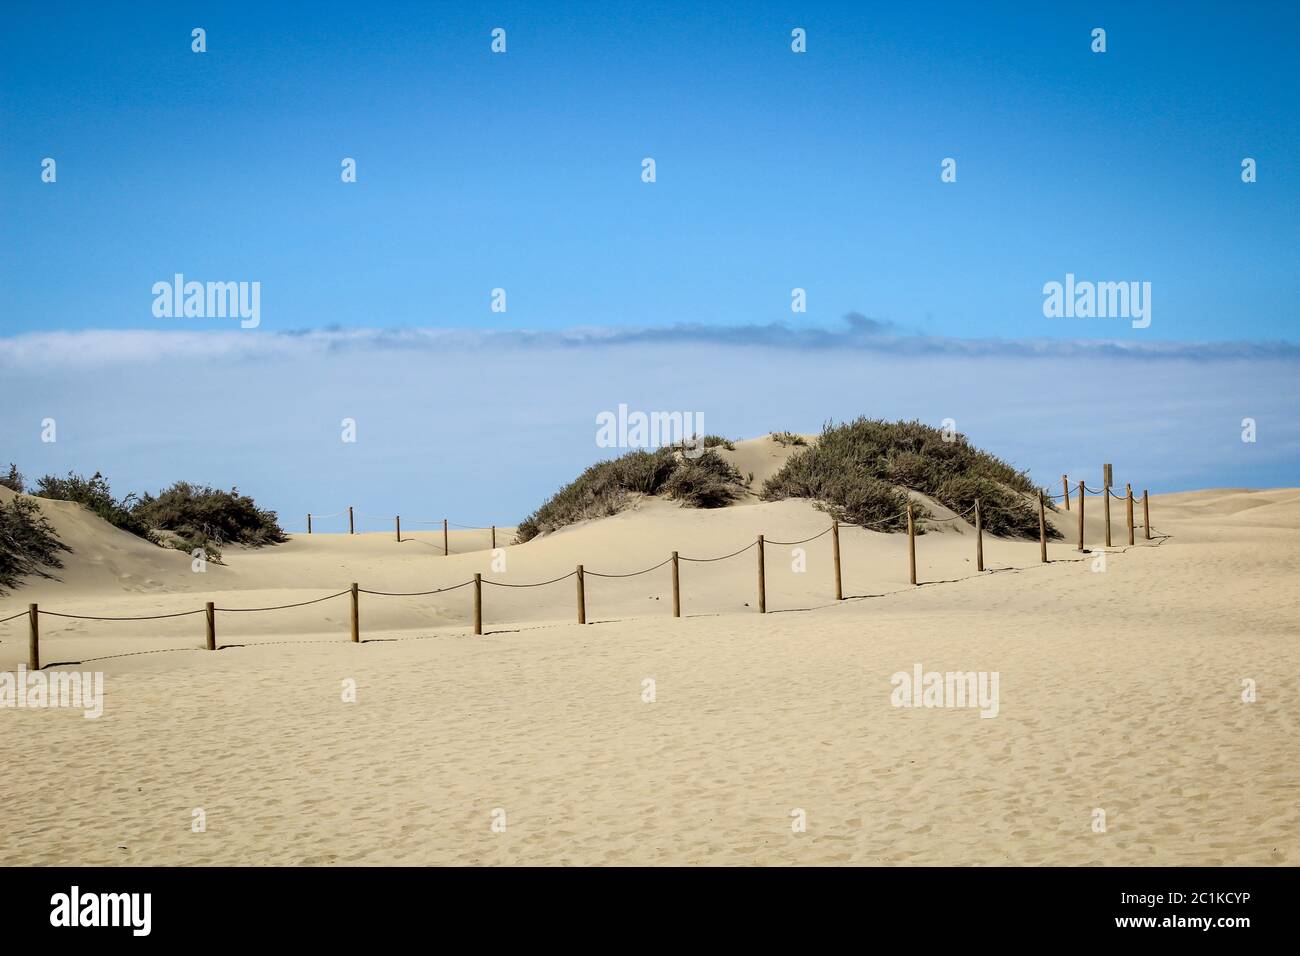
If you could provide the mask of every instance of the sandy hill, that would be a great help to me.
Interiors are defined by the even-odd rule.
[[[817,437],[778,433],[734,444],[710,435],[701,454],[694,454],[677,445],[650,450],[635,450],[596,462],[553,493],[519,524],[519,540],[524,542],[591,519],[617,514],[649,494],[701,510],[793,499],[812,502],[842,522],[888,531],[905,531],[909,509],[923,532],[928,522],[958,514],[968,516],[980,505],[984,531],[1004,537],[1037,540],[1040,530],[1037,498],[1041,492],[1024,471],[971,443],[965,436],[914,421],[889,421],[861,416],[841,424],[827,425]]]
[[[18,825],[0,828],[0,855],[13,864],[234,864],[429,863],[1215,865],[1300,864],[1294,635],[1300,489],[1231,490],[1155,496],[1151,507],[1158,540],[1110,549],[1104,574],[1069,543],[1053,543],[1044,567],[1033,542],[986,540],[987,573],[974,572],[972,530],[962,522],[918,540],[922,587],[908,586],[904,537],[850,529],[842,536],[846,601],[833,602],[828,536],[804,544],[805,573],[791,545],[767,546],[768,615],[756,614],[754,549],[725,562],[681,564],[684,618],[671,618],[667,567],[634,578],[586,578],[590,626],[574,624],[574,579],[539,588],[484,587],[486,634],[469,634],[470,588],[424,597],[362,596],[363,644],[348,643],[347,599],[258,614],[217,613],[223,651],[203,652],[201,615],[145,624],[42,618],[46,661],[106,672],[104,717],[86,721],[78,710],[2,710],[6,759],[24,771],[0,778],[0,804]],[[61,503],[44,505],[75,553],[61,582],[38,582],[0,601],[1,618],[36,600],[52,611],[123,616],[193,609],[209,598],[228,608],[306,601],[357,581],[377,591],[457,585],[476,572],[516,585],[563,575],[580,562],[593,571],[622,574],[662,561],[672,549],[700,558],[728,553],[754,540],[795,541],[823,530],[826,517],[797,499],[698,512],[648,498],[631,510],[506,549],[508,571],[495,573],[486,550],[443,557],[418,540],[400,545],[388,534],[297,536],[278,548],[227,551],[228,567],[191,575],[186,556],[146,546]],[[1000,673],[1000,710],[994,720],[967,709],[909,710],[891,706],[891,675],[917,667]],[[0,669],[25,658],[25,620],[0,626]],[[1101,510],[1089,500],[1087,540],[1101,541]],[[207,808],[208,832],[190,833],[191,808]],[[491,832],[493,808],[509,812],[508,833]],[[792,808],[807,812],[807,832],[791,832]],[[357,703],[340,703],[341,681],[357,686]],[[1096,809],[1106,810],[1107,832],[1091,830]],[[1259,697],[1242,702],[1247,679]],[[452,546],[475,547],[467,531]]]
[[[723,561],[705,561],[748,547],[763,533],[768,610],[820,607],[834,601],[829,518],[806,499],[761,502],[752,496],[723,509],[691,509],[648,495],[613,517],[587,520],[503,551],[504,569],[495,568],[486,531],[452,531],[450,556],[441,555],[441,532],[385,533],[294,535],[282,545],[258,549],[226,547],[224,563],[195,574],[188,554],[162,548],[119,530],[74,503],[35,499],[71,551],[53,580],[34,579],[0,599],[0,618],[36,602],[51,611],[94,616],[142,616],[196,609],[211,599],[220,608],[256,608],[299,603],[347,589],[353,581],[374,592],[421,592],[463,585],[480,572],[484,580],[484,615],[489,626],[566,623],[576,616],[573,578],[543,587],[515,587],[550,580],[584,565],[589,620],[667,615],[671,606],[671,576],[667,566],[636,576],[679,551],[684,612],[717,614],[751,612],[756,606],[756,548]],[[43,640],[77,660],[139,649],[194,647],[202,641],[202,617],[121,623],[47,619]],[[907,536],[845,527],[840,533],[845,594],[867,595],[908,589]],[[347,636],[349,607],[347,597],[263,614],[219,614],[221,642]],[[470,620],[472,587],[465,586],[439,595],[363,596],[363,634],[439,628],[464,629]],[[1155,503],[1156,528],[1161,517],[1238,515],[1278,524],[1296,520],[1296,494],[1289,491],[1255,492],[1228,491],[1169,496]],[[921,581],[951,581],[975,574],[974,528],[967,520],[934,524],[917,542]],[[764,437],[723,452],[757,482],[797,450]],[[1038,543],[986,537],[983,544],[987,568],[1037,568]],[[1048,547],[1053,560],[1075,558],[1076,512],[1061,511],[1049,517],[1065,536]],[[1088,500],[1086,541],[1100,545],[1105,532],[1099,499]],[[0,649],[0,667],[20,659],[21,643],[12,625]],[[1123,505],[1116,501],[1112,511],[1114,544],[1125,542]],[[941,519],[953,514],[935,502],[915,494]],[[499,543],[511,540],[510,529],[500,528]]]
[[[793,455],[816,442],[817,435],[799,435],[807,443],[803,446],[776,441],[771,434],[751,439],[733,442],[734,450],[719,446],[712,449],[721,457],[730,464],[745,478],[749,479],[750,491],[749,499],[753,499],[766,481],[777,473]]]

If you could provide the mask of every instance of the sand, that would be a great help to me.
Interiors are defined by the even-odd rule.
[[[362,644],[349,643],[347,597],[288,611],[218,615],[219,652],[204,652],[202,615],[140,625],[43,618],[43,660],[57,669],[105,672],[104,716],[88,720],[76,709],[0,709],[6,772],[0,779],[0,858],[11,864],[1300,864],[1300,771],[1295,764],[1300,490],[1212,490],[1152,498],[1156,540],[1124,548],[1123,506],[1114,506],[1114,543],[1101,573],[1072,547],[1074,511],[1052,517],[1067,535],[1040,566],[1037,543],[985,539],[986,573],[975,572],[973,530],[963,522],[917,539],[921,587],[907,584],[906,537],[843,529],[845,601],[834,602],[829,535],[806,543],[806,572],[793,572],[790,546],[767,545],[768,614],[757,614],[755,550],[724,562],[681,565],[684,618],[673,620],[668,567],[636,578],[586,578],[589,625],[576,625],[574,579],[537,589],[484,587],[485,635],[469,633],[471,588],[431,597],[361,597]],[[0,599],[0,618],[37,603],[64,613],[129,615],[305,601],[350,585],[389,591],[444,587],[473,576],[519,584],[586,569],[621,574],[681,555],[710,557],[746,546],[757,533],[788,542],[822,531],[828,519],[805,502],[754,503],[706,513],[647,498],[634,510],[505,550],[507,572],[493,572],[485,532],[454,532],[451,557],[439,555],[440,531],[399,545],[390,534],[297,536],[278,548],[227,551],[227,566],[193,574],[188,557],[135,540],[64,503],[43,504],[74,553],[59,581],[40,581]],[[985,720],[976,709],[893,707],[891,675],[920,663],[925,670],[999,672],[999,713]],[[0,670],[26,660],[26,621],[0,625]],[[1088,543],[1101,542],[1101,509],[1089,498]],[[1242,701],[1243,678],[1255,681],[1257,701]],[[205,832],[192,832],[195,809],[205,812]],[[356,702],[342,700],[346,681],[356,682]]]

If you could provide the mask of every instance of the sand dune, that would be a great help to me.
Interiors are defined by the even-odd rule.
[[[44,659],[106,672],[105,716],[89,721],[73,710],[0,710],[9,773],[0,784],[0,853],[11,863],[794,863],[1300,864],[1300,775],[1292,758],[1297,729],[1294,576],[1300,489],[1205,491],[1152,498],[1156,541],[1111,549],[1103,574],[1073,548],[1074,512],[1052,516],[1066,535],[1040,566],[1037,543],[985,539],[986,573],[975,572],[973,530],[962,521],[917,540],[921,588],[907,584],[906,536],[843,529],[845,602],[834,602],[828,535],[804,544],[806,571],[788,545],[767,545],[768,615],[755,612],[755,550],[724,562],[682,564],[684,619],[673,620],[668,568],[632,578],[587,578],[588,626],[575,624],[573,578],[542,588],[484,587],[486,634],[469,634],[470,588],[418,599],[362,596],[363,645],[348,643],[348,598],[263,614],[218,613],[220,652],[202,651],[202,616],[139,624],[42,619]],[[689,558],[726,554],[754,540],[795,541],[825,529],[828,519],[805,502],[752,503],[705,513],[646,498],[634,510],[506,549],[507,571],[494,573],[487,549],[444,557],[417,540],[398,544],[391,534],[297,536],[278,548],[227,551],[227,566],[192,574],[188,556],[148,546],[63,503],[42,505],[75,552],[59,581],[38,581],[0,600],[0,618],[38,602],[48,610],[118,616],[306,601],[350,584],[387,592],[445,587],[473,576],[520,584],[568,573],[581,561],[589,571],[624,574],[662,561],[674,548]],[[971,710],[892,707],[890,675],[913,668],[1000,672],[1001,711],[991,720]],[[25,621],[0,626],[0,669],[25,660]],[[1102,510],[1089,498],[1087,541],[1101,542]],[[452,551],[474,548],[473,532],[454,533]],[[1122,502],[1113,511],[1115,544],[1124,543]],[[1258,701],[1242,703],[1242,678],[1256,681]],[[190,832],[194,808],[207,812],[207,832]],[[342,681],[356,681],[357,703],[341,701]],[[807,832],[791,832],[794,810],[807,813]],[[1096,809],[1106,810],[1107,833],[1091,831]],[[655,680],[656,701],[642,702],[644,679]],[[505,811],[506,832],[492,832],[493,811]]]
[[[752,501],[756,492],[760,491],[767,480],[777,474],[788,459],[803,449],[799,446],[775,441],[771,435],[733,442],[733,448],[729,449],[723,446],[714,446],[713,451],[729,463],[750,483]],[[814,444],[819,436],[811,435],[802,435],[805,444]]]

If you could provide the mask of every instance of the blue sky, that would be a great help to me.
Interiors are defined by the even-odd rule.
[[[829,325],[851,310],[924,333],[959,336],[1294,340],[1300,277],[1299,15],[1292,4],[748,4],[702,10],[698,4],[88,4],[7,3],[0,45],[0,241],[0,332],[95,328],[224,328],[222,319],[154,319],[150,286],[179,272],[193,279],[261,281],[263,328],[282,331],[335,325],[502,328],[786,322]],[[1043,318],[1041,285],[1069,271],[1083,278],[1153,282],[1153,326]],[[790,288],[808,289],[808,314],[790,313]],[[791,27],[808,30],[808,54],[789,51]],[[341,158],[358,160],[358,183],[340,183]],[[191,27],[207,29],[208,53],[190,52]],[[508,53],[490,53],[489,31],[507,29]],[[493,287],[507,289],[509,313],[488,310]],[[58,160],[58,183],[40,182],[41,158]],[[1258,160],[1259,182],[1240,182],[1242,157]],[[958,160],[957,183],[939,182],[942,158]],[[1107,29],[1107,53],[1090,52],[1092,27]],[[642,157],[656,158],[658,182],[640,182]]]
[[[595,415],[618,407],[702,412],[710,430],[741,438],[776,429],[807,431],[861,414],[956,422],[974,440],[1046,482],[1114,460],[1117,476],[1161,491],[1215,485],[1300,485],[1300,349],[1295,302],[1300,301],[1300,12],[1291,4],[626,4],[8,3],[0,35],[0,455],[29,473],[104,470],[119,492],[154,490],[178,478],[238,486],[287,517],[355,505],[363,511],[513,522],[597,457]],[[261,327],[239,332],[233,319],[155,318],[151,287],[179,272],[191,280],[260,282]],[[1065,278],[1152,283],[1152,322],[1044,317],[1042,286]],[[360,442],[344,447],[337,436],[341,417],[358,418]],[[1259,443],[1240,442],[1241,418],[1259,420]],[[507,29],[508,53],[490,53],[491,28]],[[791,28],[807,29],[808,53],[790,52]],[[807,289],[808,313],[790,312],[791,288]],[[39,441],[44,417],[59,420],[59,442]],[[208,53],[191,53],[191,28],[206,28]],[[358,183],[340,182],[342,158],[357,159]],[[1258,161],[1258,183],[1241,182],[1242,157]],[[1092,28],[1107,29],[1107,53],[1090,52]],[[957,159],[957,183],[939,181],[944,157]],[[57,159],[58,182],[41,182],[42,158]],[[657,160],[657,183],[641,182],[642,158]],[[507,290],[508,313],[488,308],[495,287]]]

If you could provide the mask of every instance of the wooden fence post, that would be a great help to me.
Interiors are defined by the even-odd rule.
[[[40,671],[39,639],[39,615],[38,604],[32,602],[29,606],[29,649],[28,670],[33,671]]]
[[[982,520],[980,500],[976,498],[975,505],[976,546],[977,556],[977,570],[981,573],[984,569],[982,538]]]
[[[312,515],[308,512],[307,519],[307,534],[312,534]]]
[[[1131,484],[1126,482],[1126,509],[1128,546],[1134,545],[1134,518],[1133,507],[1134,503]]]
[[[1070,490],[1068,480],[1068,476],[1063,474],[1062,476],[1064,495],[1064,504],[1065,510],[1070,510]]]
[[[672,577],[673,599],[673,617],[680,618],[681,614],[679,569],[679,556],[677,551],[672,551]]]
[[[578,624],[586,624],[585,590],[583,565],[578,564],[576,574],[576,588],[578,619]]]
[[[351,583],[351,641],[355,643],[359,643],[359,590],[357,582]]]
[[[835,594],[836,600],[843,600],[842,587],[841,558],[838,520],[833,520],[832,531],[833,554],[835,581]]]
[[[206,649],[210,651],[216,650],[215,611],[214,602],[206,602]]]
[[[1040,541],[1040,557],[1042,563],[1048,563],[1044,497],[1040,490],[1038,498]]]
[[[1086,486],[1084,481],[1080,480],[1078,484],[1079,502],[1080,506],[1078,514],[1078,550],[1084,551],[1084,531],[1085,509]]]
[[[444,556],[449,555],[448,532],[448,521],[444,518],[443,524],[444,540]]]
[[[482,586],[481,573],[476,572],[474,576],[474,635],[482,635]]]
[[[915,534],[913,506],[910,500],[907,507],[908,531],[910,583],[913,585],[917,585],[915,542]]]
[[[761,533],[757,538],[757,562],[758,584],[758,595],[759,613],[766,613],[765,579],[764,537]]]
[[[400,515],[395,516],[396,537],[397,542],[401,543],[401,532]]]
[[[1105,545],[1108,549],[1112,546],[1111,527],[1110,491],[1108,484],[1104,489],[1103,495],[1104,499],[1105,517]]]
[[[491,526],[491,547],[494,551],[497,547],[496,542],[496,530],[495,526]]]
[[[1151,532],[1149,518],[1148,495],[1147,489],[1144,489],[1143,496],[1143,509],[1144,531],[1144,536],[1146,540],[1151,540]]]
[[[355,534],[354,526],[354,522],[353,507],[349,506],[348,510],[349,526],[349,534]]]

